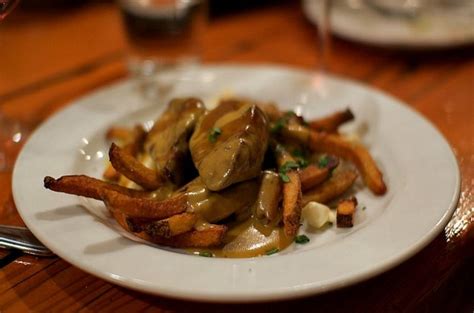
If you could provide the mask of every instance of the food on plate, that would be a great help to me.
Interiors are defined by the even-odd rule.
[[[71,175],[58,178],[45,177],[44,186],[50,190],[87,197],[102,201],[112,216],[123,229],[146,241],[160,245],[187,249],[199,255],[229,257],[250,257],[277,253],[293,243],[306,244],[311,239],[300,232],[303,219],[313,228],[320,228],[333,222],[337,212],[337,227],[352,227],[357,201],[354,197],[339,201],[336,211],[330,208],[332,203],[350,190],[358,176],[356,168],[365,183],[374,194],[382,196],[387,190],[380,170],[368,151],[359,143],[355,143],[338,133],[339,126],[355,118],[349,109],[309,122],[295,113],[281,111],[275,104],[235,98],[221,100],[213,110],[207,110],[203,102],[196,98],[179,98],[171,101],[148,132],[140,124],[133,128],[111,127],[105,137],[111,141],[109,152],[110,161],[103,174],[104,181],[83,175]]]
[[[153,160],[153,165],[158,175],[166,177],[172,183],[178,185],[183,184],[187,179],[187,166],[190,157],[189,152],[189,138],[193,134],[196,124],[205,112],[204,105],[201,100],[194,98],[173,99],[165,111],[156,122],[146,137],[143,148],[144,152]]]
[[[318,119],[313,120],[309,123],[309,127],[313,130],[323,132],[332,133],[336,133],[338,129],[341,125],[354,119],[354,115],[350,109],[346,109],[341,111],[338,111],[328,116]]]
[[[304,193],[302,203],[304,205],[311,201],[322,203],[327,203],[342,195],[348,190],[349,190],[355,181],[358,175],[355,171],[349,169],[347,170],[342,170],[334,171],[331,177],[319,185],[312,189]]]
[[[235,183],[257,177],[261,171],[261,166],[267,147],[269,135],[267,121],[264,114],[256,104],[251,102],[234,100],[226,100],[221,102],[219,106],[205,114],[198,124],[190,140],[190,149],[193,160],[205,185],[211,190],[216,191],[221,190]]]
[[[140,124],[131,129],[120,127],[111,127],[106,134],[106,138],[111,141],[115,141],[119,143],[123,146],[123,151],[128,154],[132,156],[136,157],[140,150],[146,135],[144,128]],[[103,174],[104,178],[111,181],[118,181],[120,178],[120,172],[116,171],[113,165],[109,163]]]
[[[353,227],[354,221],[354,216],[356,209],[357,205],[357,201],[355,197],[350,197],[352,198],[341,200],[337,206],[337,226],[342,228],[349,227]]]
[[[113,142],[109,150],[109,157],[111,165],[116,171],[141,186],[146,190],[155,190],[160,187],[164,180],[157,171],[151,169],[138,160],[130,153],[123,149],[120,148]],[[104,177],[106,176],[104,172]]]
[[[316,229],[321,228],[329,223],[334,223],[336,219],[336,215],[335,212],[325,205],[317,202],[311,201],[304,206],[302,210],[302,215],[305,221],[312,227]]]

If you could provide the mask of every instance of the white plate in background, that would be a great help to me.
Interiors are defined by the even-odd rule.
[[[366,4],[364,0],[333,0],[334,4],[331,15],[331,30],[340,37],[372,45],[410,49],[432,49],[454,47],[474,44],[474,1],[456,1],[460,3],[458,7],[450,6],[439,9],[422,9],[419,14],[412,17],[387,13],[383,14],[372,6]],[[317,26],[322,1],[316,0],[303,0],[302,4],[305,15]]]

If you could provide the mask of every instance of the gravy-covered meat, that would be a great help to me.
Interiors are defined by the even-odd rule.
[[[263,112],[254,104],[250,102],[233,100],[224,100],[215,109],[206,113],[198,124],[195,131],[190,140],[190,148],[193,160],[205,185],[211,190],[215,191],[223,189],[235,183],[250,179],[259,175],[265,152],[267,148],[269,135],[267,121]]]
[[[144,146],[145,151],[152,157],[156,166],[157,172],[163,175],[172,182],[178,185],[184,184],[184,171],[186,167],[184,164],[189,152],[189,148],[188,141],[195,127],[198,120],[205,111],[204,105],[199,99],[193,98],[182,98],[172,100],[169,104],[167,109],[155,123],[147,137]]]

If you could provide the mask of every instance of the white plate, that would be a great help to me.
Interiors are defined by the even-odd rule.
[[[46,121],[29,139],[19,157],[13,174],[13,192],[16,205],[25,223],[40,240],[62,258],[85,271],[116,284],[150,293],[179,298],[213,301],[253,301],[283,299],[315,294],[356,283],[389,269],[413,255],[432,240],[443,228],[451,216],[458,198],[460,179],[457,164],[450,147],[437,130],[422,117],[398,101],[375,90],[350,81],[334,78],[327,80],[327,91],[333,97],[323,98],[309,87],[314,81],[309,72],[279,67],[238,65],[234,66],[206,66],[179,81],[171,96],[197,95],[210,102],[223,93],[232,93],[261,100],[275,100],[284,108],[301,111],[310,118],[348,106],[355,112],[357,122],[347,128],[361,129],[368,125],[364,139],[384,173],[390,191],[383,197],[374,197],[366,188],[357,190],[358,201],[368,209],[358,211],[355,228],[349,229],[330,228],[323,232],[309,234],[311,243],[290,248],[277,255],[246,259],[224,259],[193,256],[138,243],[122,237],[116,230],[79,206],[80,201],[78,197],[48,191],[42,187],[43,177],[83,173],[99,177],[106,161],[107,145],[103,138],[106,128],[114,124],[132,124],[137,121],[144,122],[155,118],[162,107],[149,108],[130,114],[139,105],[140,99],[135,93],[130,82],[125,81],[106,88],[79,100]]]
[[[334,33],[344,38],[369,44],[381,46],[390,46],[409,49],[422,49],[426,48],[433,49],[466,45],[474,43],[474,29],[473,25],[474,15],[474,1],[457,1],[461,4],[457,7],[435,8],[422,10],[416,17],[382,14],[371,6],[364,4],[364,0],[344,0],[338,1],[334,0],[334,5],[331,16],[331,28]],[[317,24],[320,8],[322,1],[314,0],[303,0],[303,9],[306,15],[313,23]]]

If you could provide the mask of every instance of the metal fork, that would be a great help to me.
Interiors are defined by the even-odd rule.
[[[54,255],[54,253],[42,244],[27,228],[23,227],[0,225],[0,247],[8,249],[17,249],[22,251],[25,253],[45,257]]]

